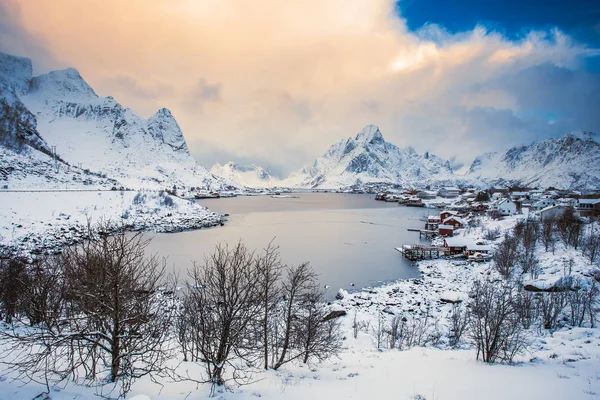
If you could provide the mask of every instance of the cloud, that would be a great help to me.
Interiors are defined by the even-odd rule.
[[[193,153],[209,167],[216,153],[223,157],[269,162],[286,173],[308,163],[340,138],[353,135],[369,123],[379,124],[387,141],[455,159],[453,164],[468,163],[482,151],[489,151],[574,129],[600,130],[600,120],[588,110],[597,103],[597,74],[582,72],[584,60],[597,54],[558,30],[534,31],[514,41],[482,26],[455,35],[435,25],[427,25],[416,32],[409,31],[393,0],[305,0],[297,3],[274,0],[228,0],[84,1],[19,1],[21,12],[21,30],[42,39],[57,59],[66,60],[79,71],[100,94],[114,96],[125,105],[146,114],[165,106],[175,113]],[[581,88],[585,88],[587,102],[581,99]]]
[[[21,7],[17,1],[9,0],[3,0],[0,4],[0,51],[19,56],[24,56],[34,58],[38,64],[34,66],[36,71],[41,71],[45,72],[48,66],[58,64],[56,60],[51,53],[46,47],[46,43],[40,36],[33,34],[23,25]]]

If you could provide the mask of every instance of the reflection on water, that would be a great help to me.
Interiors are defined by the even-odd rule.
[[[393,249],[403,244],[419,242],[418,233],[407,232],[407,228],[418,228],[423,226],[422,217],[428,213],[427,209],[402,207],[396,204],[374,201],[372,195],[360,195],[324,193],[300,193],[298,198],[272,198],[268,196],[241,197],[226,199],[211,199],[200,202],[212,210],[230,214],[229,221],[226,226],[173,234],[153,234],[149,250],[168,257],[168,263],[178,271],[181,279],[186,278],[186,271],[194,260],[202,262],[204,255],[211,253],[218,242],[234,244],[241,240],[250,248],[263,249],[272,239],[279,248],[284,262],[293,265],[307,260],[319,274],[321,283],[330,286],[327,292],[328,297],[332,298],[340,287],[350,290],[375,285],[387,281],[418,276],[418,270]]]

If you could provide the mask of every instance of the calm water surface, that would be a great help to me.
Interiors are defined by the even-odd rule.
[[[376,202],[371,195],[320,193],[299,193],[297,198],[272,198],[268,196],[242,196],[234,198],[202,200],[198,202],[216,212],[231,214],[225,226],[173,234],[153,234],[149,250],[167,258],[169,265],[174,267],[181,279],[185,278],[193,259],[202,262],[205,254],[210,254],[219,242],[234,245],[240,240],[251,249],[263,249],[273,238],[275,244],[279,246],[283,262],[290,265],[308,261],[319,274],[321,284],[330,286],[326,293],[329,298],[333,297],[339,288],[351,290],[380,284],[387,281],[418,276],[418,271],[393,248],[401,245],[419,242],[418,233],[407,232],[407,228],[423,228],[421,218],[429,213],[426,209],[399,206],[395,203]]]

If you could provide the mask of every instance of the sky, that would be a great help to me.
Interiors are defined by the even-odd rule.
[[[557,1],[477,0],[313,0],[293,1],[271,0],[35,0],[0,0],[0,51],[33,59],[35,75],[74,66],[100,96],[110,96],[147,118],[163,107],[169,108],[180,124],[193,156],[208,169],[215,162],[257,163],[283,176],[308,164],[341,138],[353,136],[368,124],[377,124],[386,140],[399,146],[410,146],[449,159],[454,167],[468,166],[475,156],[578,130],[600,131],[600,2],[596,0]]]

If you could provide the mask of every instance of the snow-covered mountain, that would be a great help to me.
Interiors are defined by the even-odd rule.
[[[222,179],[226,184],[240,188],[267,188],[277,186],[280,184],[280,180],[272,176],[263,168],[254,164],[246,165],[239,165],[231,161],[223,165],[215,164],[209,171],[214,175]]]
[[[52,156],[49,146],[55,146],[58,157],[73,166],[80,166],[82,170],[89,170],[117,179],[122,185],[134,188],[146,187],[155,188],[178,186],[204,186],[217,189],[222,183],[196,162],[190,154],[185,139],[177,122],[169,110],[164,108],[148,119],[142,118],[132,110],[124,107],[111,97],[99,97],[75,69],[70,68],[32,77],[31,60],[0,53],[0,84],[3,89],[1,122],[5,125],[16,118],[24,122],[9,132],[26,132],[28,139],[24,141],[33,148]]]
[[[488,185],[520,184],[524,186],[546,188],[550,186],[565,189],[596,189],[600,187],[600,144],[588,136],[579,137],[572,133],[559,138],[540,141],[524,146],[514,147],[505,152],[489,153],[475,159],[465,177],[478,180]]]
[[[361,184],[378,183],[405,185],[419,185],[425,181],[429,182],[450,180],[454,177],[449,162],[427,152],[421,155],[416,152],[412,147],[400,148],[385,141],[378,127],[374,125],[368,125],[353,138],[343,139],[332,145],[327,152],[316,160],[313,164],[291,175],[284,182],[289,185],[314,188],[338,188]]]

